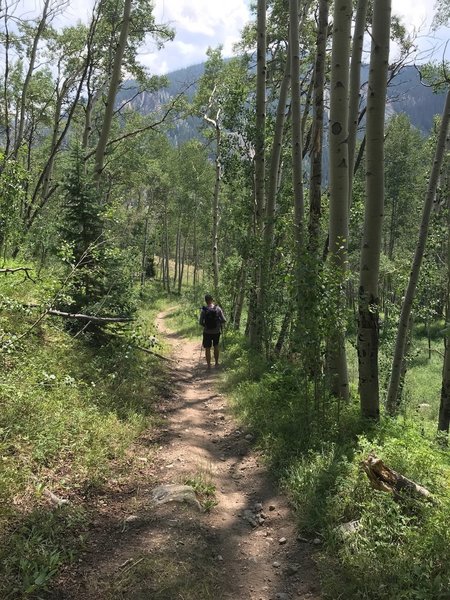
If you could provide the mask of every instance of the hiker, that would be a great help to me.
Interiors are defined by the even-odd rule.
[[[208,369],[211,369],[211,346],[213,346],[215,367],[217,367],[219,363],[219,343],[222,327],[226,320],[220,306],[214,304],[213,298],[210,294],[206,294],[205,297],[206,306],[202,307],[199,320],[199,324],[204,327],[203,334],[203,340],[202,344],[205,349],[206,360]]]

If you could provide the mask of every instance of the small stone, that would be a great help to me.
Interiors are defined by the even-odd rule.
[[[128,523],[134,522],[138,520],[138,516],[136,515],[129,515],[129,516],[125,518],[125,522]]]
[[[282,545],[286,544],[287,540],[285,537],[281,537],[279,540],[279,544]]]
[[[220,555],[218,555],[217,558],[218,561],[223,561],[223,557]]]
[[[279,568],[281,566],[279,562],[278,561],[274,561],[272,564],[273,567],[275,568]]]
[[[262,503],[258,502],[256,502],[254,506],[254,510],[257,512],[261,512],[263,510],[263,506]]]
[[[269,504],[269,511],[274,511],[276,509],[275,505],[271,504],[270,506]]]
[[[322,544],[322,540],[318,538],[316,538],[313,540],[313,544],[316,545],[320,545]]]
[[[309,540],[306,538],[301,536],[297,536],[297,541],[304,543],[309,543]]]
[[[255,437],[251,434],[247,434],[245,437],[245,440],[250,441],[252,441],[254,438]]]

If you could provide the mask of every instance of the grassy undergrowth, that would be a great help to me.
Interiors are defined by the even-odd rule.
[[[282,362],[269,366],[249,352],[240,336],[235,336],[226,353],[227,373],[224,388],[232,397],[236,413],[256,434],[258,443],[296,507],[301,530],[310,537],[322,536],[324,543],[318,559],[325,598],[366,599],[444,600],[449,598],[450,582],[450,455],[436,443],[435,405],[437,401],[434,391],[435,376],[431,375],[432,386],[421,372],[423,356],[412,365],[408,383],[408,410],[398,419],[383,418],[380,426],[362,422],[359,416],[359,404],[355,398],[346,406],[340,406],[321,391],[319,399],[315,400],[313,390],[294,365]],[[392,468],[428,488],[437,500],[435,504],[410,499],[398,503],[388,494],[373,490],[361,467],[361,462],[373,451]],[[354,533],[345,534],[339,526],[356,520],[359,526]],[[417,413],[415,405],[426,398],[431,402],[428,413]],[[423,349],[423,339],[416,344]]]
[[[14,275],[0,281],[0,335],[2,346],[0,357],[0,540],[0,598],[11,599],[40,597],[62,565],[72,561],[83,548],[84,534],[89,517],[84,508],[87,497],[101,489],[108,477],[125,475],[132,459],[131,447],[142,432],[156,422],[152,406],[167,386],[166,375],[161,361],[135,348],[131,333],[116,329],[113,337],[106,334],[95,340],[87,335],[70,336],[61,320],[47,317],[31,328],[40,312],[21,308],[23,304],[43,301],[51,295],[52,281],[44,277],[35,284]],[[165,304],[158,296],[148,294],[133,329],[138,332],[138,342],[155,337],[154,315]],[[49,507],[48,490],[70,502],[57,508]]]

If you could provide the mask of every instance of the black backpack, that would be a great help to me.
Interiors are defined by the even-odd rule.
[[[217,328],[220,322],[218,313],[215,306],[210,308],[206,306],[203,308],[204,312],[203,322],[206,329],[213,329]]]

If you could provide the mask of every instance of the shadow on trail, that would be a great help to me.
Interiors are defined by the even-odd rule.
[[[269,600],[294,598],[316,600],[320,598],[311,545],[298,540],[286,501],[279,496],[275,483],[264,468],[261,458],[252,448],[252,435],[232,421],[224,399],[213,390],[218,373],[206,370],[203,365],[191,364],[195,359],[193,352],[189,360],[181,360],[171,368],[172,384],[170,397],[163,398],[160,404],[161,415],[170,416],[170,423],[142,440],[144,445],[163,446],[155,461],[153,474],[138,481],[129,491],[109,489],[97,501],[85,554],[79,566],[63,575],[46,597],[52,600]],[[185,505],[170,504],[151,508],[151,490],[160,483],[181,483],[194,467],[207,470],[216,485],[217,504],[209,514]],[[174,341],[181,341],[178,333],[166,332],[166,336]],[[259,522],[252,522],[245,516],[254,515]],[[168,454],[171,458],[170,465],[165,458]],[[201,386],[200,395],[195,386]]]

